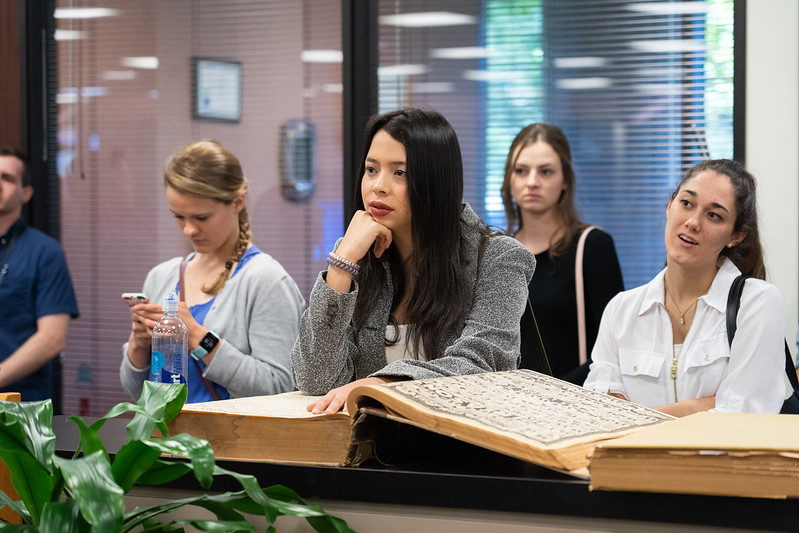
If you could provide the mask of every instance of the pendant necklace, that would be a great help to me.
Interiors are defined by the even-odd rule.
[[[679,307],[675,299],[669,290],[666,279],[664,274],[664,286],[667,294],[671,299],[675,307],[680,314],[680,325],[685,325],[685,315],[691,308],[697,304],[701,296],[695,299],[684,311],[680,311]],[[703,290],[703,294],[707,293],[710,287],[710,284],[704,292]]]

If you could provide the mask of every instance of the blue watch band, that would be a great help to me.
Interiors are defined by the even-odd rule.
[[[196,348],[189,353],[196,360],[200,360],[206,355],[214,349],[221,339],[218,336],[215,332],[209,330],[200,342],[197,348]]]

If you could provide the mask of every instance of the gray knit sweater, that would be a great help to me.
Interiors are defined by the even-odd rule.
[[[233,398],[287,392],[294,389],[290,371],[290,350],[297,337],[299,320],[305,303],[295,282],[277,261],[264,252],[255,255],[229,280],[214,300],[202,325],[217,333],[222,341],[213,359],[204,372],[204,377],[225,387]],[[158,265],[150,271],[142,289],[155,303],[162,301],[167,292],[174,291],[178,281],[180,257],[176,257]],[[149,375],[149,367],[141,370],[134,368],[127,356],[128,343],[124,343],[120,372],[121,384],[132,398],[137,399],[141,393],[142,385]]]
[[[390,271],[386,277],[390,282],[382,291],[376,307],[357,336],[351,323],[358,292],[357,282],[350,293],[339,293],[329,287],[320,272],[310,296],[310,305],[302,317],[299,337],[291,353],[292,369],[297,386],[303,393],[318,395],[355,380],[369,376],[390,376],[417,379],[516,369],[520,355],[520,320],[526,305],[529,282],[535,269],[535,258],[515,239],[503,236],[492,237],[488,240],[478,274],[478,261],[482,222],[468,205],[464,204],[461,219],[466,252],[465,271],[470,284],[469,293],[473,295],[463,326],[445,332],[439,356],[428,361],[400,360],[386,365],[385,336],[393,294]]]

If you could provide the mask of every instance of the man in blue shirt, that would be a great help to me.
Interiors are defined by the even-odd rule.
[[[78,308],[64,253],[58,241],[36,229],[28,227],[22,216],[22,206],[31,199],[33,191],[24,155],[10,147],[0,145],[0,391],[20,392],[24,401],[40,400],[53,397],[53,360],[64,350],[70,318],[78,317]]]

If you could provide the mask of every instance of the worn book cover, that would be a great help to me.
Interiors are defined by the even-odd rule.
[[[729,496],[780,498],[799,496],[799,415],[744,414],[703,412],[671,421],[644,431],[600,444],[595,451],[589,467],[592,489],[703,494]]]
[[[357,465],[384,447],[396,447],[397,443],[385,436],[386,421],[445,436],[555,469],[585,476],[590,455],[597,443],[671,420],[670,416],[611,396],[600,394],[530,370],[515,370],[356,387],[350,394],[347,404],[349,414],[312,415],[304,409],[314,398],[294,393],[186,405],[181,413],[170,425],[170,433],[187,432],[210,441],[217,458],[226,459],[348,465]],[[405,448],[414,446],[412,439],[420,438],[420,432],[401,431],[411,441],[401,443]]]

